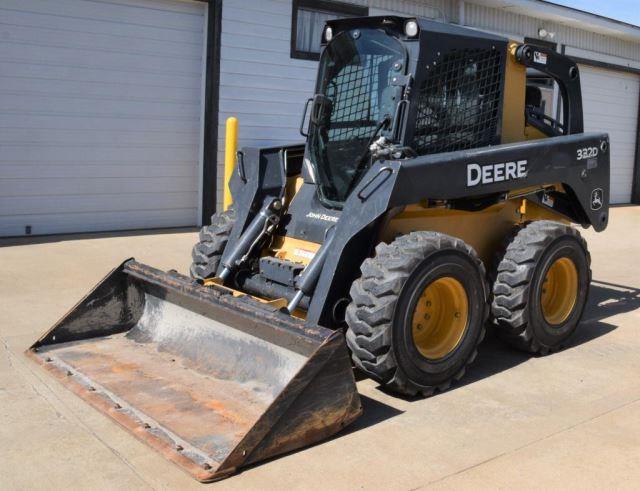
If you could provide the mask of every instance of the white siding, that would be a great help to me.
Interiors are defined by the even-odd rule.
[[[164,0],[115,0],[107,1],[65,0],[1,0],[0,5],[0,197],[0,235],[22,235],[29,224],[34,234],[190,225],[197,224],[202,85],[205,5],[201,3]]]
[[[544,27],[547,31],[556,33],[552,41],[561,44],[565,44],[600,53],[632,59],[640,60],[640,51],[639,44],[613,37],[603,35],[553,22],[540,20],[533,17],[517,14],[498,9],[475,4],[470,2],[465,2],[464,19],[466,25],[507,34],[511,33],[533,38],[538,38],[538,28]]]
[[[580,73],[584,110],[585,131],[609,131],[611,151],[610,155],[611,167],[611,203],[629,203],[631,195],[636,145],[637,125],[640,90],[640,76],[633,74],[584,66],[580,66]]]

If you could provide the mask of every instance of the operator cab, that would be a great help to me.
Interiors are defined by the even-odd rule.
[[[315,95],[306,102],[310,107],[308,132],[302,131],[307,140],[305,155],[305,182],[315,184],[321,204],[330,208],[340,208],[372,163],[378,160],[403,158],[473,148],[500,143],[500,103],[503,85],[507,40],[500,37],[427,20],[395,17],[370,17],[329,21],[324,31]],[[468,39],[473,34],[473,43]]]

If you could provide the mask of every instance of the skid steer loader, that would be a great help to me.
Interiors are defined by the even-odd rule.
[[[305,143],[241,150],[229,185],[234,203],[203,228],[194,250],[191,277],[159,271],[130,259],[117,267],[27,352],[82,397],[202,481],[220,479],[244,466],[320,441],[354,421],[362,411],[351,363],[392,392],[426,396],[446,389],[466,372],[489,321],[504,339],[531,353],[544,354],[561,348],[577,327],[586,301],[590,280],[590,254],[575,225],[602,231],[607,226],[609,191],[609,140],[604,133],[583,133],[579,68],[569,59],[546,48],[514,42],[474,30],[420,19],[389,16],[329,21],[324,29],[315,95],[307,101],[301,129]],[[558,118],[543,107],[540,87],[527,82],[533,74],[557,84]]]

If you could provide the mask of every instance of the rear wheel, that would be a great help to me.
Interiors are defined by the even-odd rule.
[[[374,257],[364,261],[361,268],[362,276],[354,282],[351,292],[352,301],[347,309],[347,342],[356,366],[391,390],[406,395],[431,395],[437,390],[445,390],[453,381],[462,377],[466,366],[476,357],[476,348],[483,336],[487,310],[487,290],[483,265],[472,248],[459,239],[435,232],[416,232],[400,237],[390,244],[379,244]]]
[[[591,277],[590,258],[585,241],[576,229],[566,225],[549,221],[536,221],[526,225],[518,231],[507,247],[503,257],[499,263],[493,289],[492,314],[501,336],[515,346],[528,352],[543,354],[560,349],[576,329],[585,306]]]
[[[215,276],[221,258],[228,241],[229,236],[235,222],[236,217],[234,209],[230,208],[223,212],[214,214],[211,219],[211,225],[202,227],[199,236],[199,240],[192,249],[192,257],[193,261],[190,268],[191,277],[198,280],[202,280]]]

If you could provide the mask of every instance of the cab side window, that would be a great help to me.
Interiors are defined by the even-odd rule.
[[[562,120],[562,96],[557,82],[550,76],[531,68],[527,68],[527,77],[525,103],[525,110],[526,124],[535,128],[548,136],[558,136],[564,134],[564,126]]]

